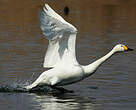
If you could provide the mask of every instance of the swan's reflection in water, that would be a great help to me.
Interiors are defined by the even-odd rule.
[[[61,94],[56,96],[55,94],[55,96],[51,95],[40,94],[40,95],[38,94],[37,96],[35,93],[35,97],[32,99],[38,102],[40,104],[41,110],[80,110],[84,109],[89,110],[93,110],[94,108],[94,104],[92,104],[92,102],[88,100],[84,99],[83,98],[76,95],[66,94]]]

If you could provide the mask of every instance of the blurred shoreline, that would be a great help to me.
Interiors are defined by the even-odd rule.
[[[86,0],[82,1],[76,0],[46,0],[46,4],[47,3],[58,13],[65,19],[69,22],[76,26],[79,31],[85,32],[89,32],[93,34],[108,33],[127,33],[136,34],[136,1],[134,0],[102,0],[104,1],[96,0]],[[22,0],[24,1],[18,0],[11,0],[13,1],[7,0],[0,0],[0,16],[1,14],[0,21],[0,29],[4,31],[13,30],[17,32],[17,30],[14,30],[14,26],[22,27],[24,32],[28,32],[29,28],[36,27],[37,31],[41,32],[39,27],[38,12],[38,8],[43,6],[45,2],[45,0]],[[69,8],[70,12],[68,16],[65,16],[64,12],[64,8],[67,6]]]

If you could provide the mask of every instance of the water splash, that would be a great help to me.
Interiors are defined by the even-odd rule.
[[[18,79],[14,80],[14,82],[9,81],[3,84],[0,84],[0,92],[9,92],[16,93],[14,92],[19,93],[23,92],[22,93],[26,92],[31,93],[38,93],[53,94],[66,93],[70,92],[69,91],[63,88],[62,87],[60,91],[60,89],[52,88],[48,86],[38,86],[30,90],[26,90],[28,89],[24,88],[32,83],[35,76],[34,77],[35,73],[33,73],[29,79],[30,80],[24,80]]]
[[[28,92],[24,87],[23,85],[19,84],[14,85],[8,84],[4,84],[6,85],[1,85],[0,88],[0,92]]]
[[[20,79],[16,79],[13,81],[14,80],[9,80],[7,83],[7,81],[2,84],[0,84],[0,92],[28,92],[28,90],[24,87],[31,84],[33,80],[32,80],[34,77],[34,72],[29,79],[30,80],[23,80],[19,78]]]
[[[14,84],[5,84],[0,86],[0,92],[4,92],[5,94],[5,92],[16,93],[27,93],[25,92],[30,93],[45,94],[56,94],[69,93],[73,93],[73,90],[72,92],[63,88],[60,89],[62,90],[53,88],[46,86],[38,86],[30,90],[28,90],[24,87],[28,85],[24,84],[12,83]]]
[[[38,86],[30,90],[28,90],[24,87],[30,84],[29,82],[31,81],[25,81],[27,82],[23,83],[20,81],[15,81],[17,82],[13,82],[9,84],[4,84],[0,85],[0,92],[4,92],[5,94],[5,92],[16,93],[26,93],[24,92],[31,93],[36,93],[40,94],[38,93],[42,94],[40,93],[44,94],[42,93],[47,94],[59,94],[63,92],[56,89],[50,88],[52,87],[44,86]]]
[[[17,79],[15,80],[14,81],[14,82],[9,81],[3,84],[0,84],[0,92],[28,92],[28,91],[25,87],[25,86],[30,84],[30,82],[29,81],[25,81],[24,79],[24,81]]]

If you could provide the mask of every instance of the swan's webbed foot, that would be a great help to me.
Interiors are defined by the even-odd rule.
[[[61,87],[51,86],[52,89],[55,89],[61,92],[62,93],[73,93],[75,91],[64,89],[66,88]]]
[[[29,90],[30,94],[32,91],[32,93],[39,92],[45,92],[45,88],[44,87],[46,86],[42,85],[38,85],[34,87]]]

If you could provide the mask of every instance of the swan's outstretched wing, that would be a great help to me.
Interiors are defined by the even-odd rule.
[[[78,64],[76,59],[75,50],[75,45],[77,30],[75,27],[67,22],[50,7],[46,4],[42,11],[40,9],[39,12],[40,26],[43,32],[43,33],[49,41],[48,49],[47,50],[45,57],[44,63],[44,67],[53,67],[58,64],[63,62],[75,64]]]

